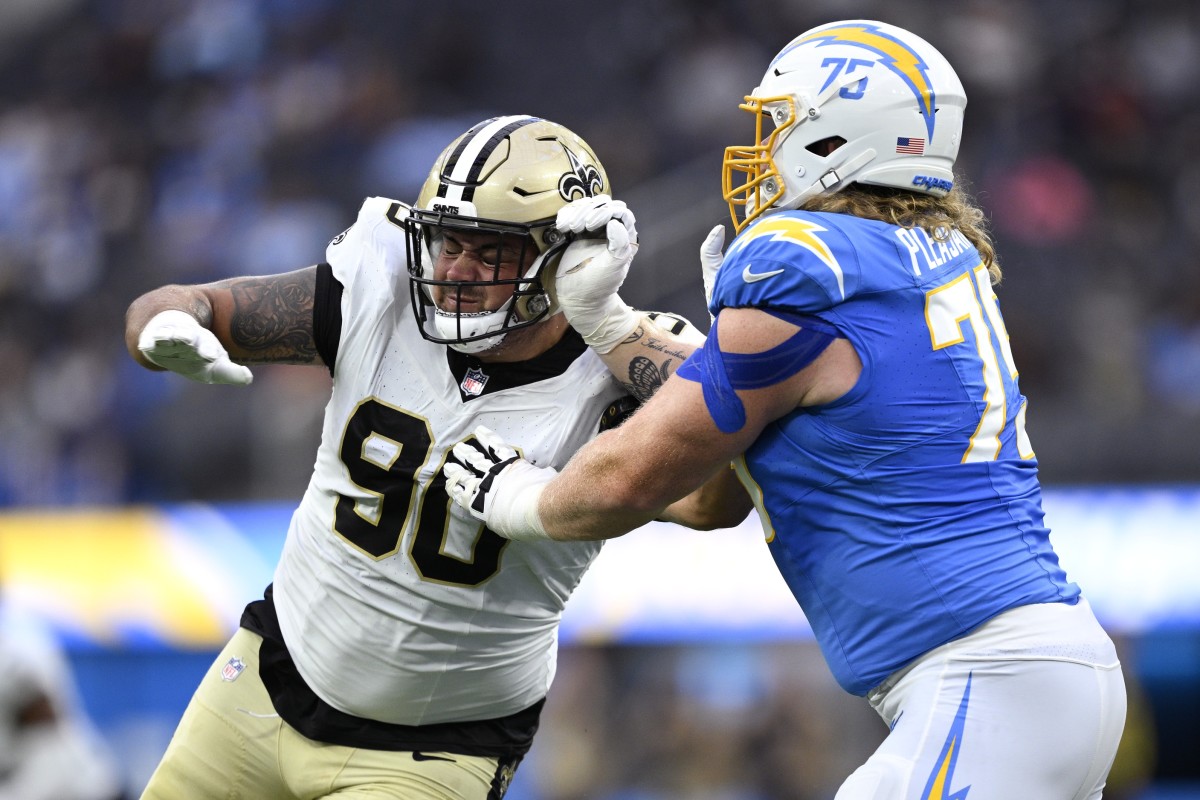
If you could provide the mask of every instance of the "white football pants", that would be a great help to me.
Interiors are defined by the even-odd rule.
[[[1021,607],[997,616],[970,634],[934,650],[893,675],[867,696],[870,703],[892,730],[872,756],[843,783],[834,800],[1093,800],[1099,799],[1122,734],[1126,712],[1125,684],[1113,643],[1096,620],[1089,605],[1082,599],[1077,605],[1043,604]]]

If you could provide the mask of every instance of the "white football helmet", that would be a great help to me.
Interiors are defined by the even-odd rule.
[[[466,353],[477,353],[497,346],[509,331],[532,325],[553,312],[552,283],[557,262],[569,239],[554,227],[558,210],[575,199],[611,192],[605,170],[590,147],[579,137],[561,125],[531,116],[503,116],[481,122],[453,141],[438,157],[407,220],[411,303],[424,337]],[[472,282],[435,280],[433,268],[441,251],[443,230],[493,233],[499,244],[518,242],[523,263],[529,247],[536,248],[537,256],[525,273],[515,279],[502,279],[493,273],[492,279]],[[447,286],[456,292],[470,286],[506,284],[514,287],[513,297],[496,311],[467,314],[442,310],[433,302],[433,286]]]
[[[760,83],[739,108],[756,115],[755,146],[726,148],[722,185],[737,232],[769,209],[795,208],[816,194],[837,192],[854,183],[885,186],[941,196],[949,193],[954,183],[953,166],[959,149],[966,98],[964,88],[950,63],[930,44],[910,32],[882,22],[851,20],[822,25],[796,37],[774,57]]]

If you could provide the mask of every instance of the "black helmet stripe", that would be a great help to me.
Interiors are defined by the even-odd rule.
[[[538,118],[529,116],[503,116],[484,121],[467,132],[442,167],[437,195],[452,200],[471,201],[484,166],[496,147],[514,131],[527,125],[542,121]]]

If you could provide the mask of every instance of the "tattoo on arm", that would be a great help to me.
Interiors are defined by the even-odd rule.
[[[638,399],[644,401],[654,394],[687,357],[687,353],[683,352],[672,342],[659,339],[651,335],[643,337],[639,335],[636,340],[640,340],[642,347],[651,352],[645,355],[638,355],[632,358],[629,364],[629,380],[624,384]]]
[[[630,332],[624,340],[620,343],[621,345],[630,344],[638,341],[646,335],[646,332],[643,324],[639,324],[634,330]]]
[[[252,363],[274,363],[307,364],[314,363],[318,357],[313,328],[314,286],[311,273],[303,271],[261,278],[240,279],[230,285],[235,307],[230,322],[230,334],[234,343],[251,355],[245,361]]]
[[[213,316],[212,309],[208,302],[202,298],[197,297],[188,304],[184,311],[197,319],[200,325],[203,327],[212,329]]]
[[[624,384],[638,400],[644,401],[654,394],[662,385],[672,372],[670,359],[660,364],[645,356],[637,356],[629,363],[629,381]]]

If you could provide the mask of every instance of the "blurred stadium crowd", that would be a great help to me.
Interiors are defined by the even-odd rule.
[[[364,196],[413,199],[436,152],[472,123],[495,114],[530,113],[566,124],[594,145],[617,191],[638,214],[643,246],[623,295],[637,306],[675,311],[706,324],[696,251],[706,231],[728,214],[720,197],[720,158],[725,145],[748,144],[754,129],[736,104],[790,37],[822,21],[855,16],[887,20],[921,33],[956,64],[970,97],[960,166],[993,223],[1005,279],[999,293],[1032,412],[1027,422],[1047,483],[1200,481],[1200,78],[1200,6],[1191,0],[915,0],[904,4],[823,0],[509,0],[487,4],[466,0],[5,0],[0,12],[0,508],[299,498],[310,472],[329,381],[323,370],[260,367],[250,388],[206,387],[138,369],[121,340],[123,309],[138,294],[157,285],[292,270],[322,260],[326,242],[351,223]],[[530,755],[541,798],[594,798],[674,798],[804,798],[824,796],[864,755],[845,746],[848,725],[867,752],[883,734],[864,704],[820,686],[787,685],[825,675],[807,646],[794,651],[678,651],[666,662],[627,651],[586,648],[567,651],[544,726],[553,730]],[[1136,788],[1148,762],[1134,756],[1131,776],[1113,776]]]
[[[898,8],[886,2],[615,0],[600,7],[577,0],[511,0],[505,3],[300,0],[17,0],[0,6],[0,460],[0,506],[38,506],[299,496],[309,471],[328,379],[320,370],[260,369],[250,390],[195,386],[137,369],[122,349],[122,312],[133,296],[156,285],[295,269],[321,260],[327,240],[347,226],[368,194],[412,199],[435,153],[472,122],[497,113],[538,113],[576,129],[598,149],[616,189],[638,213],[644,245],[625,293],[634,304],[679,311],[705,324],[695,249],[706,231],[726,213],[719,195],[722,147],[749,143],[753,128],[735,105],[782,43],[815,23],[850,15],[895,21],[926,36],[956,63],[971,97],[960,165],[992,220],[1006,277],[1000,292],[1031,412],[1028,423],[1048,483],[1200,480],[1200,202],[1200,8],[1190,0],[916,1]]]

